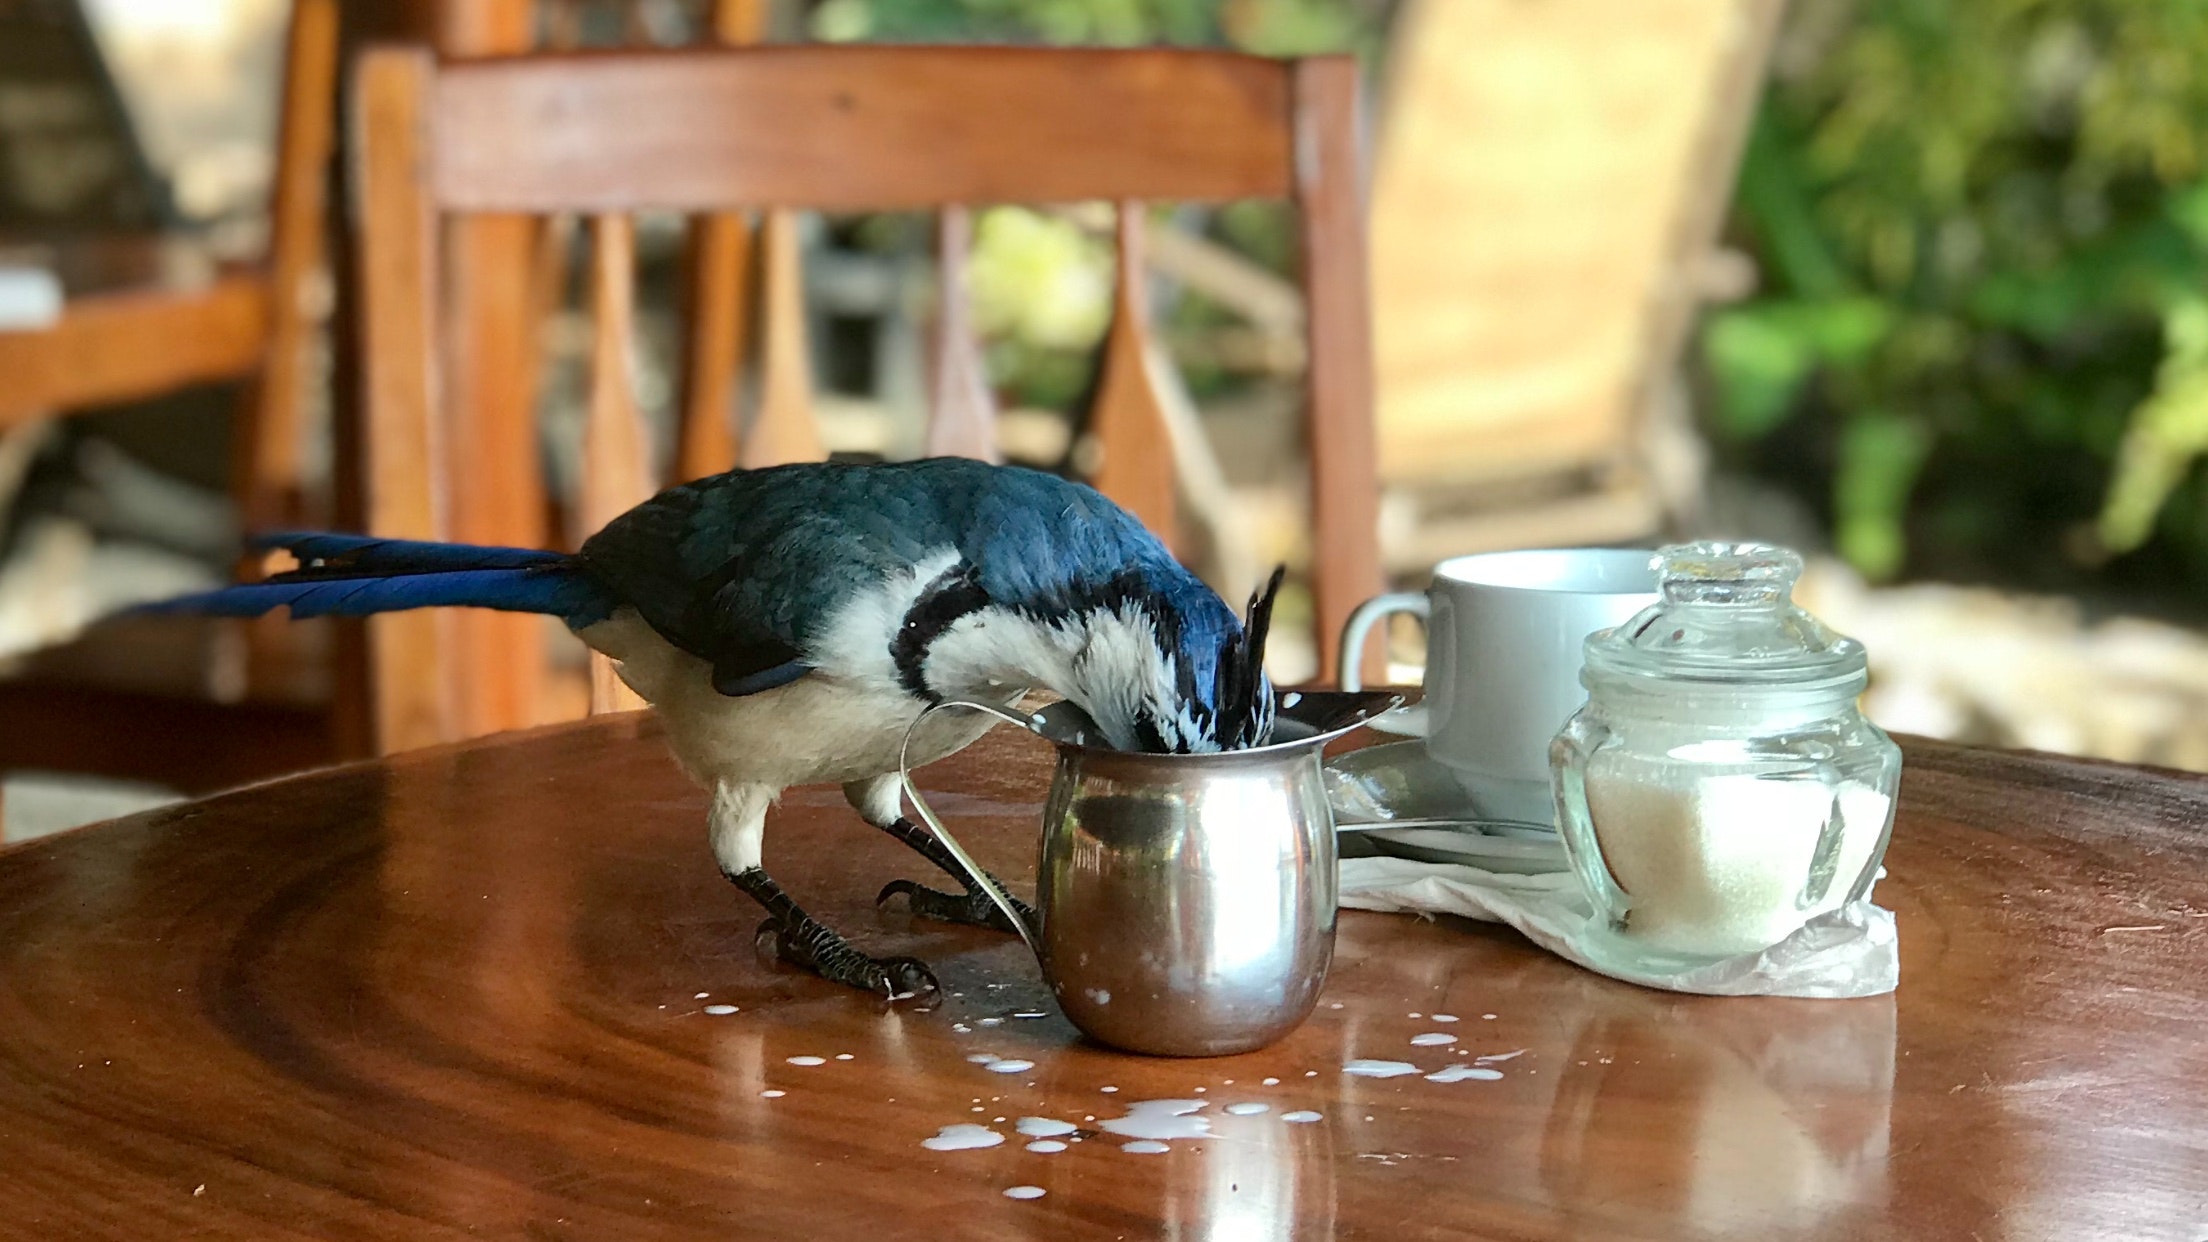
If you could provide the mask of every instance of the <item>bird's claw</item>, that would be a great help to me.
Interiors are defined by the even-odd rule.
[[[1020,929],[1012,924],[1006,915],[986,893],[976,890],[957,895],[931,889],[909,880],[892,880],[880,890],[876,900],[877,907],[887,903],[894,895],[905,894],[913,915],[969,925],[989,927],[1006,933],[1019,934]],[[1014,896],[1010,902],[1029,927],[1035,927],[1040,920],[1032,908]]]
[[[833,982],[879,995],[889,1000],[930,999],[940,995],[940,985],[931,969],[921,960],[907,956],[871,958],[822,925],[807,918],[794,928],[770,916],[755,930],[754,941],[772,935],[776,956]]]

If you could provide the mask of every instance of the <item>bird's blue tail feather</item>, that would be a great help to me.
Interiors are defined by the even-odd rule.
[[[571,556],[538,550],[386,539],[352,535],[305,533],[270,536],[256,541],[258,547],[291,551],[301,562],[301,567],[261,581],[144,605],[132,611],[251,617],[286,606],[294,619],[330,616],[351,617],[434,606],[464,606],[553,615],[577,629],[609,617],[618,603]]]

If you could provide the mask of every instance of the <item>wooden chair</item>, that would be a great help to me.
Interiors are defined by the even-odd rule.
[[[1532,544],[1627,541],[1653,535],[1701,489],[1694,442],[1674,387],[1678,361],[1714,267],[1711,260],[1782,8],[1782,0],[1551,0],[1411,0],[1397,18],[1372,191],[1375,335],[1380,473],[1392,496],[1421,511],[1387,550],[1392,567],[1417,571],[1448,555]]]
[[[1211,52],[789,46],[749,49],[601,53],[444,62],[419,49],[375,49],[361,60],[354,104],[365,368],[362,486],[367,530],[387,536],[534,543],[539,519],[481,514],[474,491],[491,476],[533,469],[533,430],[483,426],[488,410],[458,398],[447,378],[456,350],[445,328],[440,220],[576,213],[589,219],[594,347],[579,514],[588,529],[644,497],[666,476],[650,467],[629,364],[635,212],[767,213],[762,267],[795,266],[795,248],[774,236],[793,208],[943,210],[946,304],[930,449],[987,454],[995,442],[975,371],[958,369],[968,341],[958,298],[963,209],[974,203],[1119,202],[1121,272],[1095,416],[1099,485],[1159,529],[1171,529],[1168,453],[1146,364],[1139,212],[1144,201],[1284,197],[1300,205],[1311,364],[1308,408],[1318,624],[1330,631],[1379,583],[1364,244],[1357,147],[1357,67],[1345,57],[1282,62]],[[527,701],[545,674],[536,651],[464,649],[450,613],[375,618],[368,642],[377,746],[388,751],[480,732],[486,703]],[[738,437],[722,399],[693,401],[680,411],[681,472],[820,456],[818,439],[776,394],[804,390],[802,342],[776,321],[795,319],[769,300],[762,329],[760,415]],[[512,446],[497,457],[476,448],[494,439]],[[603,677],[597,706],[618,702]]]
[[[193,287],[120,288],[68,299],[56,324],[31,332],[0,332],[0,426],[218,381],[242,381],[243,391],[233,425],[232,492],[244,522],[263,528],[299,520],[304,463],[310,288],[321,258],[326,185],[337,91],[338,0],[295,0],[290,17],[268,255],[260,264]],[[155,641],[156,653],[183,657],[164,679],[143,644],[144,631],[99,635],[34,665],[29,677],[0,682],[0,770],[41,768],[135,778],[197,792],[310,765],[331,755],[327,711],[292,701],[216,702],[206,662],[239,630],[235,623],[206,623],[178,642]],[[151,678],[122,678],[114,665],[143,663]]]

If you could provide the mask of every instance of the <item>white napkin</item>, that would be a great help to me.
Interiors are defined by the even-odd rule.
[[[1345,908],[1430,915],[1444,913],[1510,925],[1542,947],[1590,970],[1644,986],[1707,995],[1768,995],[1814,998],[1854,998],[1892,993],[1898,985],[1898,940],[1892,913],[1864,899],[1817,916],[1780,943],[1768,949],[1674,973],[1651,972],[1617,964],[1587,949],[1594,916],[1576,877],[1569,872],[1528,875],[1499,874],[1464,865],[1426,863],[1391,857],[1345,858],[1340,864],[1340,905]]]

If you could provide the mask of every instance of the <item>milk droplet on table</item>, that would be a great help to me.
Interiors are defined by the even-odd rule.
[[[1428,1032],[1414,1036],[1410,1041],[1412,1045],[1424,1047],[1433,1046],[1443,1046],[1455,1043],[1457,1037],[1451,1034],[1443,1032]]]
[[[1459,1019],[1457,1015],[1436,1013],[1429,1016],[1430,1020],[1437,1023],[1448,1024],[1457,1022]]]
[[[1343,1068],[1344,1073],[1359,1076],[1386,1078],[1419,1073],[1418,1068],[1410,1063],[1400,1061],[1359,1058],[1346,1062]]]
[[[1523,1055],[1528,1050],[1524,1049],[1518,1049],[1506,1053],[1488,1054],[1479,1055],[1474,1059],[1480,1062],[1498,1062],[1511,1060]]]
[[[1257,1102],[1240,1102],[1226,1106],[1225,1111],[1230,1114],[1241,1116],[1262,1114],[1269,1111],[1269,1105]]]
[[[841,1054],[837,1054],[834,1059],[838,1061],[850,1061],[854,1059],[854,1054],[846,1053]]]
[[[739,1011],[737,1006],[726,1004],[710,1004],[703,1007],[703,1012],[709,1015],[722,1016],[733,1014]]]
[[[1281,1081],[1276,1077],[1267,1077],[1262,1080],[1262,1085],[1270,1086],[1276,1085]]]
[[[1027,1144],[1025,1149],[1030,1152],[1045,1154],[1060,1152],[1068,1149],[1066,1143],[1055,1139],[1037,1139]]]
[[[1161,1141],[1147,1140],[1136,1140],[1122,1145],[1120,1151],[1139,1154],[1156,1154],[1165,1153],[1171,1151],[1169,1145]]]
[[[1152,1140],[1207,1137],[1211,1134],[1209,1117],[1197,1115],[1206,1105],[1205,1101],[1189,1099],[1161,1099],[1136,1102],[1130,1105],[1126,1116],[1098,1122],[1103,1130],[1127,1137]]]
[[[1497,1080],[1504,1076],[1501,1071],[1478,1065],[1457,1064],[1448,1066],[1440,1071],[1425,1076],[1428,1081],[1446,1083],[1470,1080]]]
[[[825,1064],[825,1058],[808,1055],[786,1057],[787,1063],[796,1066],[812,1067]]]
[[[1034,1068],[1034,1062],[1022,1059],[996,1059],[989,1062],[985,1067],[991,1072],[1005,1074],[1022,1072]]]
[[[1074,1133],[1079,1128],[1069,1122],[1057,1119],[1033,1116],[1021,1117],[1016,1124],[1016,1128],[1019,1133],[1026,1136],[1050,1138]]]
[[[761,1098],[781,1098],[785,1096],[786,1092],[780,1089],[767,1089],[760,1092]]]
[[[702,1000],[708,998],[710,994],[709,992],[702,991],[694,994],[694,999]]]
[[[1002,1135],[981,1125],[966,1123],[943,1126],[937,1135],[923,1140],[921,1145],[931,1150],[950,1151],[994,1147],[1005,1141]]]
[[[1047,1193],[1043,1188],[1031,1185],[1022,1185],[1008,1188],[1003,1191],[1004,1196],[1010,1198],[1018,1200],[1026,1200],[1039,1199]]]
[[[1313,1110],[1296,1110],[1281,1114],[1281,1120],[1290,1123],[1314,1123],[1323,1119],[1323,1114]]]

